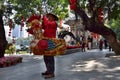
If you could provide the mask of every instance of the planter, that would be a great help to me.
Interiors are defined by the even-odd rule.
[[[22,62],[22,57],[14,56],[8,56],[10,57],[6,57],[0,58],[0,68],[8,67],[14,65],[15,65]]]

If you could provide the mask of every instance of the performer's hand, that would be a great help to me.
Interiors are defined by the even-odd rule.
[[[45,13],[42,9],[41,14],[42,18],[44,15],[46,15],[46,11]]]

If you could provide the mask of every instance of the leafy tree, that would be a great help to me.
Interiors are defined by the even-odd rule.
[[[69,4],[73,6],[71,9],[77,14],[77,19],[78,17],[78,16],[82,19],[84,27],[85,27],[85,30],[88,30],[92,32],[97,33],[103,36],[107,41],[114,51],[115,51],[116,55],[120,55],[120,44],[119,40],[117,40],[116,34],[112,31],[113,30],[105,26],[104,24],[107,19],[108,21],[112,19],[117,20],[115,19],[119,19],[120,21],[120,15],[119,17],[120,9],[120,1],[118,0],[70,0],[68,1],[73,1],[73,2]],[[105,17],[102,17],[103,16]]]
[[[41,15],[41,14],[43,15],[48,13],[52,13],[56,15],[61,19],[64,19],[67,15],[68,17],[68,8],[67,10],[68,6],[68,2],[67,4],[64,0],[55,1],[57,0],[0,0],[0,32],[1,30],[0,37],[0,57],[4,57],[5,49],[7,45],[7,41],[5,36],[4,25],[9,25],[10,21],[12,20],[11,28],[12,26],[12,28],[16,27],[13,25],[18,24],[23,26],[23,24],[22,20],[24,20],[24,22],[26,22],[30,15],[35,14]],[[4,16],[4,21],[3,19]],[[13,17],[10,17],[11,16]]]

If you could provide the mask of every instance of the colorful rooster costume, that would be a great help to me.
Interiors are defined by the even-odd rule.
[[[52,29],[48,31],[50,31],[50,32],[49,34],[45,34],[45,31],[43,35],[42,28],[45,28],[40,24],[39,20],[42,18],[40,16],[33,14],[35,15],[30,16],[30,17],[27,22],[28,22],[28,28],[29,26],[28,32],[34,36],[34,40],[31,41],[30,46],[31,51],[35,54],[33,55],[42,55],[53,56],[57,55],[64,54],[66,50],[66,44],[64,39],[58,39],[54,38],[50,37],[52,38],[44,37],[44,35],[47,36],[45,35],[50,36],[48,35],[53,33],[51,33]],[[46,20],[44,16],[43,20]],[[47,25],[46,23],[45,25]],[[51,24],[52,26],[52,23]]]

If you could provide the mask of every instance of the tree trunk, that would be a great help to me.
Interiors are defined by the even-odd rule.
[[[109,44],[110,46],[116,54],[116,55],[120,55],[120,41],[116,39],[113,35],[109,34],[109,35],[104,36]]]
[[[0,58],[3,57],[4,57],[5,51],[7,44],[7,40],[6,39],[4,27],[3,23],[2,14],[0,14]]]
[[[87,29],[92,32],[102,35],[107,41],[111,48],[112,48],[116,55],[120,55],[120,43],[118,39],[117,41],[116,35],[112,30],[101,23],[94,22],[90,24],[92,25],[88,28]]]
[[[116,55],[120,55],[120,42],[118,39],[117,41],[116,35],[111,29],[107,27],[102,23],[92,19],[87,16],[85,12],[81,7],[77,7],[75,11],[76,11],[76,12],[81,18],[83,22],[83,24],[85,27],[85,29],[91,32],[92,32],[102,35],[107,41],[115,53]]]

